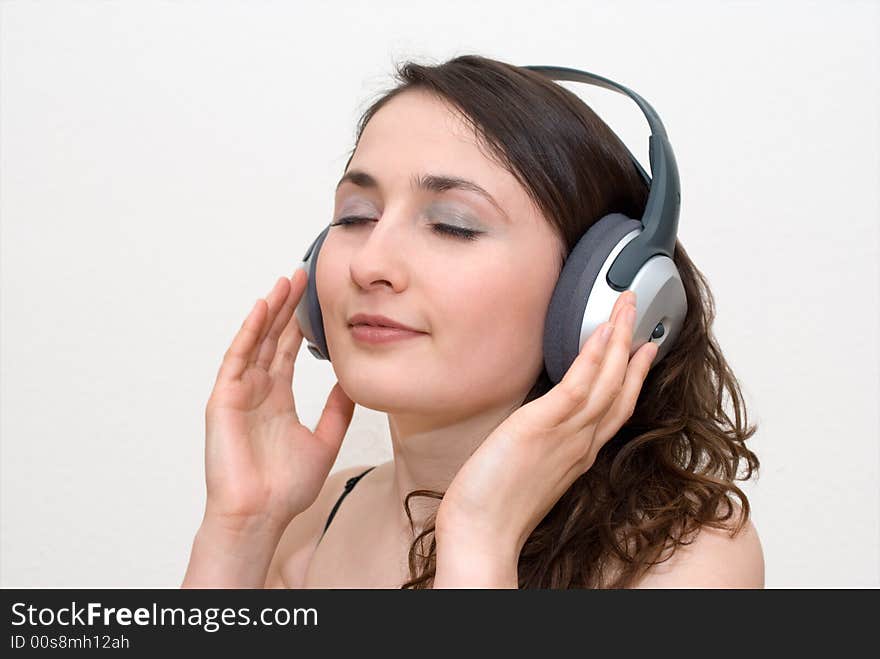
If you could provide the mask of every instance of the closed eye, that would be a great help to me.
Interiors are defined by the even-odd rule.
[[[481,232],[441,223],[434,223],[430,225],[435,232],[442,235],[455,237],[466,240],[475,240]],[[362,216],[345,216],[333,223],[329,226],[344,226],[361,224],[366,221],[373,221],[373,218]]]

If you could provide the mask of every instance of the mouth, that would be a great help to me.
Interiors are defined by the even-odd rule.
[[[349,327],[369,327],[385,329],[399,330],[412,333],[424,334],[424,332],[388,317],[380,315],[357,313],[348,320]]]
[[[381,344],[394,342],[402,340],[428,336],[428,333],[412,330],[378,325],[360,324],[349,325],[353,338],[357,341],[370,344]]]

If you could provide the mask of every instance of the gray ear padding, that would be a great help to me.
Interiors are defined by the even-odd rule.
[[[555,384],[561,380],[580,351],[580,336],[585,312],[591,291],[598,275],[608,257],[621,240],[633,230],[642,228],[642,223],[619,213],[613,213],[603,217],[590,227],[570,252],[559,277],[552,296],[545,321],[543,345],[545,365],[549,377]]]
[[[302,268],[307,272],[307,283],[302,297],[295,310],[297,321],[304,337],[307,341],[307,348],[316,358],[330,361],[329,350],[326,343],[322,314],[316,288],[316,277],[317,261],[321,246],[329,230],[329,226],[322,231],[309,248],[303,258]]]

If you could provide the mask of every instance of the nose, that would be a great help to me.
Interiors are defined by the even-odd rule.
[[[359,241],[351,256],[350,269],[352,280],[367,291],[377,285],[390,287],[393,291],[398,292],[406,288],[408,281],[406,262],[405,227],[407,219],[400,213],[393,213],[386,210],[380,219],[366,224],[362,233],[363,240]]]

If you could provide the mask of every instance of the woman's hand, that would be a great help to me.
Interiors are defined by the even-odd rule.
[[[315,501],[334,463],[353,414],[354,406],[337,381],[330,393],[314,433],[300,422],[296,411],[292,383],[295,361],[303,336],[293,313],[305,289],[307,273],[298,268],[290,279],[280,278],[266,299],[258,300],[226,352],[206,408],[206,483],[207,487],[206,522],[234,533],[248,532],[277,534],[296,516]]]
[[[543,396],[519,408],[494,430],[463,465],[449,486],[438,510],[435,524],[438,550],[437,576],[447,583],[453,583],[448,575],[441,575],[441,567],[451,562],[440,554],[448,551],[461,557],[460,566],[466,563],[488,565],[495,561],[503,561],[507,572],[511,561],[514,568],[523,544],[533,530],[576,479],[591,467],[600,449],[632,415],[642,385],[657,351],[657,346],[649,341],[629,359],[634,323],[634,292],[626,292],[618,297],[610,321],[601,325],[589,338],[562,380]],[[602,331],[606,326],[612,330],[611,337],[603,342]]]

